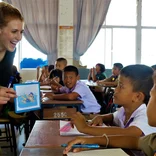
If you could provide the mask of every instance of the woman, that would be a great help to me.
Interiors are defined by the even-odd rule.
[[[24,30],[24,20],[21,14],[18,9],[9,4],[4,2],[0,2],[0,86],[4,86],[7,87],[9,80],[10,77],[12,73],[12,67],[15,54],[16,50],[16,46],[18,42],[22,39],[22,35]]]
[[[22,39],[22,35],[24,30],[24,20],[21,14],[18,9],[9,4],[4,2],[0,2],[0,86],[7,87],[8,87],[10,78],[12,74],[12,67],[15,54],[16,50],[16,46],[18,42]],[[9,98],[12,97],[15,97],[15,92],[12,92],[13,90],[8,89],[8,91],[7,90],[6,88],[1,88],[0,91],[2,91],[5,93],[3,94],[2,92],[2,97],[5,97],[4,94],[7,96],[8,96],[8,92],[10,93],[13,93],[12,96],[9,95]],[[1,102],[1,104],[5,104],[8,99],[3,101],[5,101],[6,102]],[[1,96],[1,92],[0,93],[0,98]]]

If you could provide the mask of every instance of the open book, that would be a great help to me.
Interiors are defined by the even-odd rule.
[[[103,149],[93,150],[83,151],[76,153],[70,152],[66,155],[69,156],[97,156],[95,155],[100,156],[128,156],[122,149],[118,148],[113,148],[109,149]]]
[[[75,126],[73,127],[75,128],[72,128],[69,121],[61,121],[60,119],[60,134],[61,136],[65,136],[72,135],[70,136],[75,135],[87,135],[83,133],[81,133],[79,132]],[[102,127],[106,127],[106,126],[104,123]]]

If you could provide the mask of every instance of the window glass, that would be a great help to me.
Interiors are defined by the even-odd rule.
[[[87,65],[87,68],[91,68],[97,64],[97,63],[101,63],[104,64],[104,29],[101,29],[95,40],[93,42],[87,51],[80,59],[81,62],[83,66]]]
[[[155,18],[156,12],[156,0],[142,0],[142,25],[145,26],[156,26],[156,22]]]
[[[121,63],[125,66],[130,64],[134,64],[135,62],[135,29],[120,28],[116,28],[114,29],[113,30],[113,63],[117,62]]]
[[[38,66],[42,66],[47,64],[47,55],[46,55],[42,53],[36,49],[26,40],[24,36],[23,36],[22,40],[20,44],[21,44],[20,46],[22,47],[20,48],[21,54],[21,59],[20,66],[21,70],[23,68],[36,68]]]
[[[142,32],[142,49],[141,62],[142,64],[151,65],[149,66],[156,64],[156,43],[155,45],[156,37],[156,30],[154,29],[143,29]]]
[[[88,68],[94,67],[96,63],[103,63],[107,69],[111,69],[113,64],[114,63],[119,62],[123,64],[124,66],[135,63],[135,29],[125,28],[120,28],[106,29],[102,28],[97,37],[93,43],[89,48],[87,51],[81,58],[82,65],[87,65]]]
[[[112,0],[110,4],[106,18],[106,24],[109,25],[119,25],[126,26],[124,25],[135,26],[136,24],[136,0]]]

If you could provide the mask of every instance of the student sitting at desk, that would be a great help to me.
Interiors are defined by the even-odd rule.
[[[91,139],[92,143],[97,139],[101,145],[103,141],[103,144],[107,139],[107,135],[127,135],[136,137],[140,137],[146,135],[156,132],[156,128],[148,125],[148,121],[146,111],[146,105],[148,102],[150,96],[149,93],[153,85],[153,83],[152,76],[153,72],[152,68],[149,67],[144,65],[131,65],[122,69],[120,73],[118,85],[116,89],[115,88],[114,99],[114,103],[116,103],[122,106],[118,111],[112,114],[102,115],[97,116],[92,120],[91,125],[95,125],[94,126],[90,126],[86,123],[84,118],[83,117],[80,113],[75,114],[72,119],[72,122],[80,132],[96,136],[102,136],[103,134],[103,139],[99,138],[94,139]],[[121,145],[121,144],[116,141],[120,142],[120,138],[118,139],[114,137],[114,142],[113,146],[122,147],[123,145],[123,147],[127,148],[129,146],[126,146],[126,140],[125,143],[125,147],[123,142],[122,146]],[[103,128],[99,127],[93,127],[96,125],[101,125],[103,122],[115,125],[114,127],[107,127]],[[83,144],[84,143],[87,143],[87,139],[82,141],[81,139],[77,139],[77,144],[81,140]],[[112,145],[112,139],[109,144],[110,148]],[[70,145],[67,149],[67,151],[68,151],[71,146]],[[155,100],[154,96],[151,100]],[[149,123],[153,126],[153,125],[150,121]],[[108,143],[107,141],[106,145],[106,147]],[[153,88],[154,92],[155,88]],[[149,113],[148,116],[150,115]],[[101,139],[101,144],[100,142]],[[75,140],[74,143],[76,142]]]
[[[62,71],[62,73],[64,69],[67,65],[67,60],[66,59],[61,57],[62,58],[58,58],[55,63],[56,68],[57,72],[61,73],[59,72]],[[50,83],[52,87],[53,90],[56,91],[57,91],[60,86],[61,88],[61,84],[62,86],[63,84],[62,80],[60,84],[57,80],[59,78],[56,76],[54,77],[53,77]]]
[[[101,85],[110,86],[117,86],[118,80],[118,76],[120,73],[120,71],[123,67],[124,66],[120,63],[114,63],[112,70],[112,76],[106,79],[99,81],[96,82],[100,85],[101,83]]]
[[[105,70],[105,66],[102,64],[98,63],[97,65],[96,63],[96,68],[93,67],[92,69],[91,67],[88,77],[89,82],[91,80],[95,82],[98,80],[101,80],[106,79]]]
[[[75,144],[79,143],[86,144],[98,144],[102,146],[111,147],[123,148],[130,149],[142,150],[147,156],[152,156],[156,156],[156,130],[155,133],[143,137],[135,136],[130,136],[130,134],[127,136],[121,135],[117,135],[109,136],[105,135],[100,137],[93,137],[89,138],[81,137],[77,138],[70,142],[69,141],[68,147],[64,150],[64,154],[65,154],[70,150],[72,145]],[[154,84],[152,89],[151,90],[150,94],[151,96],[147,106],[147,113],[148,121],[149,125],[154,126],[156,126],[156,117],[155,113],[156,107],[156,73],[154,73]],[[74,152],[78,152],[79,151],[83,149],[74,149]],[[141,121],[144,122],[144,121],[145,120]],[[155,155],[154,154],[155,152]]]
[[[97,102],[94,96],[86,84],[80,81],[79,80],[79,74],[78,70],[75,66],[69,65],[71,66],[66,66],[64,69],[63,75],[64,81],[63,79],[64,83],[65,86],[60,87],[58,90],[58,91],[63,94],[55,94],[57,95],[50,93],[46,93],[48,94],[44,95],[52,99],[58,100],[76,100],[78,99],[83,101],[83,106],[82,104],[81,111],[86,114],[93,113],[95,114],[100,112],[100,109],[101,107]]]

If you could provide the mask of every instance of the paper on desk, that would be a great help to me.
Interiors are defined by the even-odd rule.
[[[52,90],[46,90],[42,89],[39,91],[46,93],[51,92],[52,94]]]
[[[45,90],[51,90],[51,86],[46,85],[44,86],[40,86],[40,89]]]
[[[118,148],[113,148],[109,149],[105,149],[93,150],[83,151],[76,153],[70,152],[66,155],[69,156],[97,156],[95,155],[100,156],[128,156],[122,149]]]
[[[87,135],[83,133],[80,133],[75,126],[74,127],[74,128],[71,127],[70,129],[69,126],[70,126],[69,121],[61,121],[60,119],[60,135],[62,136],[66,136],[70,135],[68,136],[73,135]]]
[[[61,121],[60,119],[60,135],[63,136],[78,135],[86,135],[86,134],[79,132],[75,126],[74,127],[74,128],[71,127],[69,123],[69,121]],[[107,127],[104,123],[103,126],[101,126],[102,127]],[[98,126],[99,128],[100,126]]]

